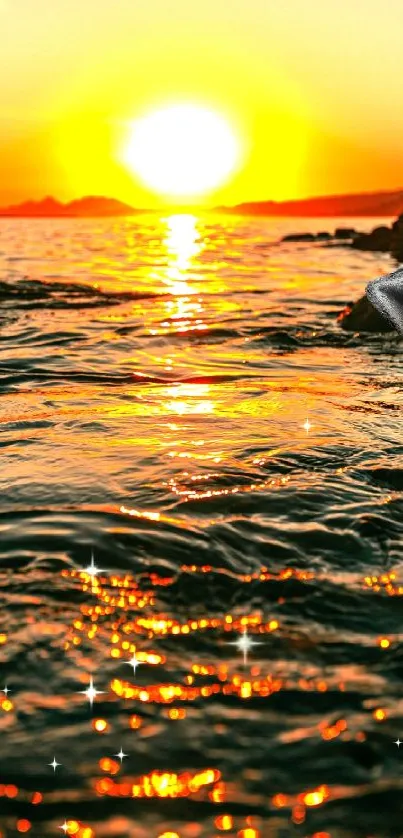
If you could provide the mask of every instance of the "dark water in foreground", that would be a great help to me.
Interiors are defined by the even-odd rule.
[[[403,749],[393,743],[403,735],[403,560],[402,353],[398,335],[362,337],[341,332],[335,318],[341,307],[361,294],[366,281],[391,268],[390,257],[316,246],[272,245],[284,232],[294,229],[333,229],[341,220],[312,222],[175,216],[120,221],[0,221],[0,586],[0,688],[7,684],[10,694],[0,693],[0,830],[2,838],[26,832],[36,838],[66,834],[86,838],[214,838],[221,835],[243,838],[398,838],[403,835]],[[244,634],[256,643],[245,656],[234,643]],[[92,679],[97,691],[92,708],[84,692]],[[87,574],[92,552],[100,574]],[[368,218],[355,225],[368,230],[376,222]]]

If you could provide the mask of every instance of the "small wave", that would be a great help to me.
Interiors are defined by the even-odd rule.
[[[241,381],[255,376],[246,374],[242,375],[220,374],[213,375],[161,376],[138,372],[118,373],[105,373],[74,369],[68,370],[52,370],[47,367],[39,367],[25,359],[23,369],[20,362],[13,362],[0,366],[0,392],[4,392],[9,387],[13,388],[21,383],[52,383],[87,384],[97,386],[106,386],[110,387],[136,384],[140,386],[145,385],[159,385],[164,387],[174,385],[205,385],[222,384]]]
[[[113,293],[101,290],[90,285],[76,283],[50,282],[25,278],[13,282],[0,280],[0,308],[7,308],[11,303],[13,307],[29,309],[47,308],[64,309],[98,307],[111,305],[126,301],[147,299],[164,296],[159,294],[149,292],[123,291]]]

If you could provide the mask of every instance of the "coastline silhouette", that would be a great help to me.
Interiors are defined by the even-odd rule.
[[[395,190],[320,196],[283,201],[266,200],[252,201],[232,205],[208,207],[213,212],[250,216],[285,217],[306,218],[391,217],[403,212],[403,189]],[[0,217],[97,217],[130,216],[136,214],[161,212],[161,208],[137,207],[119,199],[102,195],[86,195],[77,199],[63,202],[49,195],[39,200],[25,200],[20,203],[0,207]],[[370,249],[378,249],[379,243],[388,250],[389,238],[384,234],[389,228],[381,227],[369,234],[363,234],[354,230],[350,230],[359,240],[357,247],[365,250],[367,245],[375,244]],[[200,210],[200,206],[186,202],[182,205],[176,205],[172,211],[178,212],[194,210]]]

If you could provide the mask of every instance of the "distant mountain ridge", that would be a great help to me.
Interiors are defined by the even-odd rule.
[[[279,202],[269,200],[265,201],[246,202],[233,206],[212,207],[212,211],[235,214],[261,216],[305,217],[338,217],[354,216],[391,217],[403,214],[403,189],[398,190],[356,194],[325,196]],[[116,199],[100,196],[88,196],[63,203],[52,197],[47,197],[39,201],[27,201],[17,205],[0,208],[0,217],[43,218],[91,218],[135,215],[147,212],[158,212],[151,209],[138,209]],[[195,207],[186,207],[187,212],[198,211]],[[182,211],[177,207],[172,207],[173,213]]]
[[[280,202],[270,201],[247,202],[230,207],[220,207],[216,209],[222,212],[264,216],[313,217],[326,217],[349,216],[353,217],[366,216],[380,217],[395,216],[403,213],[403,189],[391,191],[343,195],[325,196]]]
[[[74,217],[87,218],[96,217],[127,216],[136,214],[142,211],[115,199],[98,196],[89,196],[66,203],[60,202],[52,197],[47,197],[40,201],[28,201],[18,205],[0,208],[0,217],[40,217],[45,218]]]

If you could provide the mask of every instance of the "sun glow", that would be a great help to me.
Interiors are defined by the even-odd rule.
[[[151,190],[162,195],[185,198],[196,197],[212,191],[226,181],[235,170],[240,160],[240,146],[230,126],[222,116],[202,106],[186,105],[172,105],[155,111],[132,123],[130,136],[123,153],[123,161],[136,176]]]

